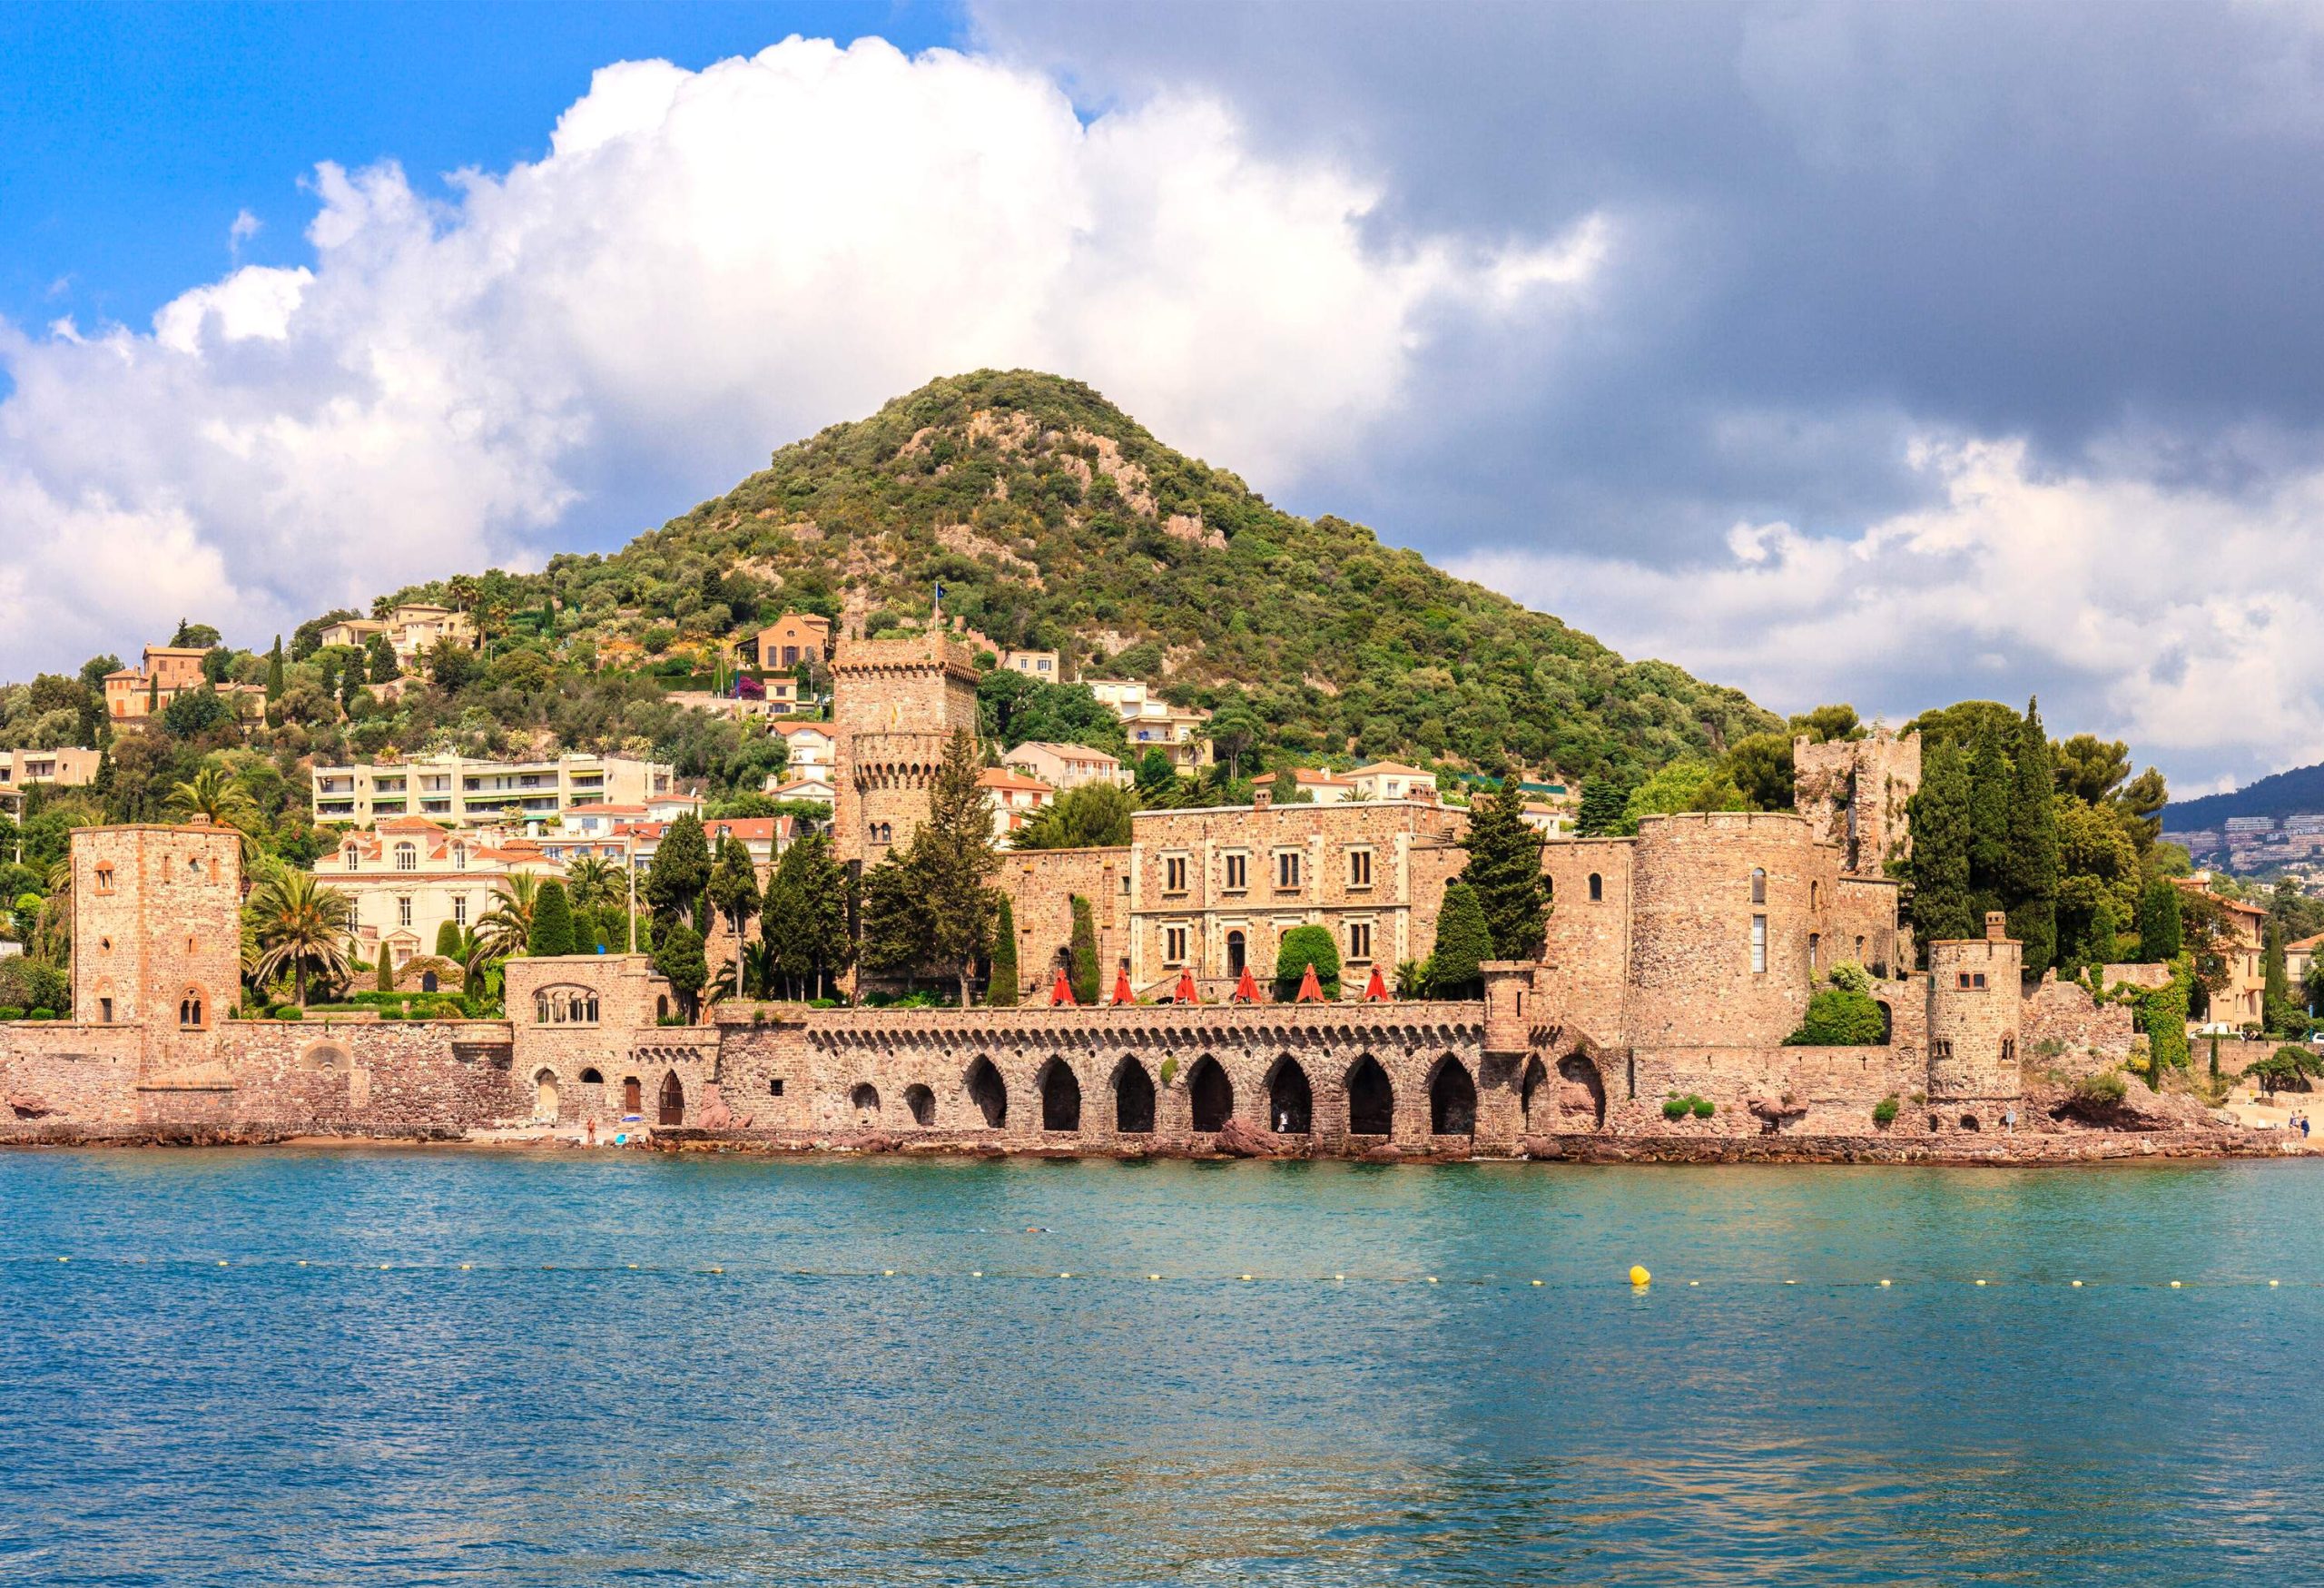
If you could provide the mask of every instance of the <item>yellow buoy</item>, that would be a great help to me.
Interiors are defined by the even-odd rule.
[[[59,1257],[57,1260],[60,1264],[68,1263],[70,1259],[68,1257]]]
[[[1696,1280],[1691,1280],[1688,1282],[1689,1287],[1699,1287],[1699,1281]]]
[[[882,1277],[894,1277],[895,1271],[891,1269],[887,1270],[882,1270]]]
[[[1649,1271],[1642,1266],[1633,1265],[1629,1270],[1628,1276],[1630,1283],[1636,1287],[1647,1287],[1650,1282],[1651,1277]]]
[[[1335,1273],[1333,1277],[1335,1282],[1344,1282],[1345,1276],[1342,1273]]]
[[[1244,1273],[1239,1276],[1240,1279],[1244,1281],[1250,1281],[1254,1277],[1248,1273]]]
[[[304,1267],[309,1266],[308,1260],[304,1259],[299,1259],[296,1266]]]
[[[2183,1287],[2181,1281],[2173,1280],[2170,1282],[2170,1287],[2176,1288]]]
[[[984,1277],[982,1271],[972,1271],[971,1277]]]
[[[1064,1279],[1071,1277],[1070,1271],[1061,1272],[1059,1276],[1059,1279]]]
[[[1543,1285],[1543,1281],[1538,1279],[1534,1279],[1530,1282],[1535,1287],[1540,1287]]]
[[[1986,1286],[1987,1282],[1984,1278],[1978,1278],[1974,1281],[1974,1285],[1980,1287]]]
[[[465,1262],[459,1265],[459,1268],[464,1271],[470,1270],[473,1268],[473,1264]]]
[[[1433,1285],[1439,1282],[1437,1277],[1432,1275],[1426,1277],[1426,1282]]]
[[[2078,1278],[2071,1281],[2072,1287],[2083,1287],[2083,1282]]]
[[[1158,1282],[1162,1277],[1157,1273],[1150,1273],[1147,1277],[1150,1282]]]
[[[2276,1279],[2271,1279],[2268,1281],[2269,1287],[2279,1287],[2280,1282]]]
[[[1880,1287],[1890,1287],[1892,1284],[1892,1280],[1885,1277],[1878,1281]]]

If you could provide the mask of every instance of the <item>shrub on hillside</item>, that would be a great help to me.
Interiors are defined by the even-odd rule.
[[[1878,1003],[1865,993],[1835,986],[1820,990],[1812,996],[1801,1024],[1786,1040],[1786,1045],[1832,1046],[1857,1046],[1878,1045],[1884,1041],[1884,1021]]]

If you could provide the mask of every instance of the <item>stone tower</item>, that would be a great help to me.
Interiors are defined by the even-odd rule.
[[[2022,1082],[2018,1051],[2022,944],[2006,937],[2005,916],[1996,911],[1985,916],[1986,935],[1983,939],[1934,941],[1928,945],[1929,972],[1927,1014],[1927,1105],[1932,1130],[1991,1130],[2002,1128],[2004,1114],[2020,1106]]]
[[[1905,804],[1921,782],[1921,738],[1917,732],[1899,736],[1877,727],[1864,740],[1817,743],[1802,736],[1794,739],[1796,810],[1811,821],[1817,839],[1841,847],[1843,871],[1855,876],[1884,876],[1886,862],[1908,858],[1911,849]]]
[[[872,864],[909,842],[929,810],[930,789],[951,737],[959,731],[978,732],[977,672],[968,653],[939,630],[900,638],[842,639],[832,660],[836,805],[833,823],[838,858]]]
[[[241,976],[241,838],[233,830],[201,823],[186,826],[147,825],[80,828],[72,834],[74,1018],[78,1022],[140,1027],[142,1061],[148,1071],[203,1061],[215,1054],[215,1030],[237,1002]]]

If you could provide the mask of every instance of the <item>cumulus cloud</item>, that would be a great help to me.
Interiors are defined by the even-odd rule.
[[[624,538],[760,466],[770,448],[943,374],[990,364],[1039,366],[1088,379],[1172,441],[1270,483],[1327,471],[1401,396],[1429,336],[1581,303],[1620,238],[1602,218],[1490,247],[1450,236],[1367,237],[1377,187],[1335,158],[1255,153],[1237,117],[1215,95],[1164,93],[1085,122],[1044,73],[948,51],[908,58],[878,40],[840,47],[797,39],[694,73],[655,61],[608,65],[559,120],[545,158],[499,173],[463,172],[432,199],[393,166],[316,170],[310,265],[241,268],[165,304],[147,329],[55,327],[39,339],[0,325],[0,360],[15,387],[0,409],[0,520],[13,550],[0,586],[0,676],[74,664],[92,648],[126,648],[192,615],[251,645],[301,617],[418,579]]]
[[[2029,676],[2038,680],[2050,722],[2131,738],[2144,755],[2211,769],[2205,787],[2324,757],[2324,593],[2314,578],[2324,507],[2324,469],[2290,474],[2250,493],[2036,469],[2024,441],[1922,439],[1908,449],[1907,466],[1929,479],[1938,498],[1933,506],[1885,518],[1853,534],[1807,534],[1786,522],[1735,524],[1719,557],[1675,562],[1553,551],[1492,550],[1458,558],[1460,571],[1564,615],[1628,651],[1674,657],[1790,710],[1839,697],[1896,723],[1924,705],[1962,696],[2005,694]]]

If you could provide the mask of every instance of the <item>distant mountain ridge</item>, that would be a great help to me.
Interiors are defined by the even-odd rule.
[[[2270,774],[2236,791],[2171,802],[2162,814],[2166,832],[2194,832],[2213,830],[2232,817],[2281,817],[2292,814],[2324,812],[2324,763]]]

